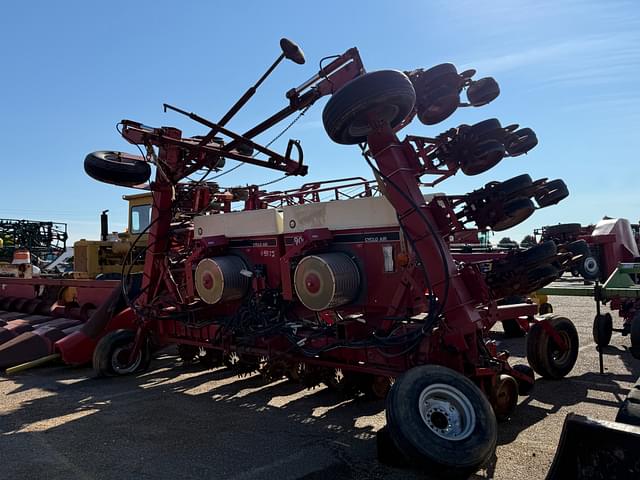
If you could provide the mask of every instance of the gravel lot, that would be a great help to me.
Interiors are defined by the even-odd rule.
[[[0,378],[0,478],[97,479],[147,478],[252,479],[320,479],[347,478],[370,479],[385,478],[396,479],[425,478],[415,472],[382,466],[376,462],[375,432],[384,425],[383,401],[345,400],[323,388],[309,389],[283,381],[265,384],[258,374],[239,378],[225,370],[201,371],[195,366],[183,366],[167,353],[153,363],[150,371],[140,376],[102,380],[93,379],[90,368],[47,367],[23,373],[11,378]],[[633,359],[626,349],[630,340],[614,333],[611,346],[605,351],[605,375],[598,374],[598,356],[591,338],[591,323],[596,310],[592,299],[552,297],[555,312],[573,319],[579,331],[581,345],[578,363],[567,379],[555,382],[540,380],[529,397],[520,397],[520,404],[511,421],[499,424],[497,460],[485,470],[478,472],[477,478],[515,479],[522,478],[529,480],[544,478],[554,455],[565,415],[572,412],[613,421],[619,404],[640,373],[640,362]],[[523,339],[504,340],[499,325],[494,334],[502,349],[510,350],[516,364],[525,354]]]

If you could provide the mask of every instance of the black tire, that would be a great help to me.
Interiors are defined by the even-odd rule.
[[[522,174],[504,181],[494,186],[494,190],[500,194],[503,197],[507,199],[511,197],[518,196],[517,194],[523,190],[530,189],[533,183],[531,176],[527,174]]]
[[[485,77],[471,83],[467,89],[466,94],[470,104],[476,107],[482,106],[489,103],[499,96],[500,92],[499,86],[495,79],[491,77]]]
[[[387,397],[386,416],[390,435],[397,449],[412,462],[430,474],[448,478],[466,478],[483,465],[493,454],[496,448],[497,432],[496,418],[489,401],[471,380],[450,369],[435,365],[424,365],[411,369],[397,379]],[[452,427],[450,420],[455,415],[459,420],[459,427]]]
[[[535,194],[535,198],[540,208],[545,208],[556,204],[563,200],[569,196],[569,192],[568,188],[563,180],[558,179],[547,183]]]
[[[486,140],[476,145],[472,155],[466,156],[461,159],[460,170],[466,175],[471,176],[480,174],[489,170],[499,163],[504,157],[505,152],[503,144],[496,140]]]
[[[151,359],[150,350],[145,341],[141,350],[132,363],[128,364],[128,351],[133,344],[135,337],[135,332],[130,330],[117,330],[109,333],[102,338],[98,343],[93,354],[93,365],[94,373],[98,377],[128,375],[148,369]]]
[[[613,320],[610,313],[606,313],[604,314],[596,315],[594,319],[592,333],[594,341],[598,347],[602,348],[609,345],[613,331]]]
[[[370,131],[369,122],[367,116],[373,109],[380,109],[380,116],[390,124],[392,128],[400,124],[414,108],[416,96],[412,83],[403,72],[392,70],[382,70],[366,74],[351,81],[335,93],[330,98],[323,111],[323,124],[326,132],[334,142],[347,145],[360,143],[366,140]]]
[[[434,125],[441,122],[453,114],[457,109],[460,103],[460,98],[458,89],[449,85],[444,84],[432,89],[417,106],[417,115],[419,120],[426,125]]]
[[[517,260],[517,264],[530,267],[548,262],[552,258],[557,254],[557,245],[552,241],[546,241],[537,245],[536,245],[516,254]]]
[[[542,321],[548,322],[563,338],[567,342],[569,347],[566,352],[561,352],[551,337],[540,323],[533,323],[527,336],[527,358],[530,365],[538,374],[548,379],[560,379],[567,375],[573,368],[577,359],[579,346],[578,334],[574,325],[569,319],[559,316],[551,316]]]
[[[578,240],[568,244],[566,247],[567,251],[571,252],[574,256],[583,255],[583,258],[579,262],[576,269],[578,274],[586,280],[595,280],[599,278],[600,274],[600,268],[597,259],[593,256],[587,243],[583,240]]]
[[[493,231],[503,231],[517,225],[525,220],[534,213],[535,209],[532,201],[528,198],[516,198],[505,202],[503,209],[503,217],[491,225],[490,226]]]
[[[151,169],[148,163],[140,160],[133,159],[131,155],[122,152],[110,151],[97,151],[86,155],[84,162],[84,168],[86,173],[91,177],[101,182],[111,184],[122,186],[135,186],[147,182],[151,175]]]
[[[516,157],[526,153],[535,147],[538,143],[537,137],[534,131],[529,128],[523,128],[518,130],[517,130],[511,134],[506,144],[506,150],[511,157]]]
[[[482,121],[475,124],[470,127],[468,132],[480,140],[489,139],[495,139],[497,132],[503,128],[499,120],[495,118],[491,118]]]
[[[640,359],[640,312],[637,312],[632,319],[631,323],[630,334],[630,339],[631,343],[630,352],[635,359]]]
[[[504,333],[505,337],[512,338],[517,338],[526,336],[526,331],[524,330],[516,319],[508,319],[502,321],[502,326]]]
[[[531,392],[535,384],[535,377],[534,370],[528,365],[522,364],[518,364],[513,366],[514,370],[525,375],[531,379],[530,383],[514,376],[518,385],[518,389],[519,395],[526,395]]]

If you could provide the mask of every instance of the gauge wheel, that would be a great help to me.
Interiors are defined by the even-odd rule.
[[[613,320],[610,313],[603,314],[600,314],[595,316],[593,324],[593,339],[597,346],[601,348],[608,346],[612,337],[613,329]]]
[[[395,381],[387,397],[386,406],[387,424],[391,438],[397,449],[412,463],[433,475],[445,477],[467,478],[489,459],[495,452],[497,436],[496,418],[488,399],[471,380],[448,368],[436,365],[424,365],[410,369]]]
[[[523,128],[518,130],[517,130],[510,135],[506,145],[506,150],[511,157],[515,157],[526,153],[535,147],[538,143],[537,137],[534,131],[530,128]]]
[[[497,98],[500,93],[499,85],[493,77],[485,77],[471,82],[466,91],[467,98],[470,104],[476,107],[485,105]]]
[[[143,346],[134,358],[130,359],[130,353],[134,343],[135,337],[135,332],[130,330],[117,330],[109,333],[100,340],[94,350],[93,357],[93,368],[97,377],[129,375],[138,372],[147,370],[149,366],[151,358],[150,351],[147,342],[143,342]]]
[[[515,410],[517,406],[519,390],[517,381],[511,376],[506,374],[502,374],[497,377],[495,385],[492,392],[492,404],[496,418],[500,421],[504,421],[509,419]]]
[[[556,204],[569,196],[568,188],[565,182],[560,179],[556,179],[547,183],[535,194],[535,198],[540,208],[545,208]],[[573,225],[572,223],[567,225]]]
[[[535,209],[532,201],[527,198],[515,198],[504,203],[503,210],[503,216],[491,225],[491,229],[495,231],[501,231],[506,230],[521,223],[534,213]]]
[[[472,176],[480,174],[489,170],[495,166],[503,159],[505,152],[504,145],[499,141],[491,139],[483,141],[477,144],[471,155],[464,156],[460,163],[460,169],[465,175]]]
[[[388,122],[392,128],[396,127],[412,112],[416,100],[416,96],[412,83],[404,73],[394,70],[382,70],[369,73],[352,80],[331,96],[323,111],[323,123],[325,130],[331,139],[336,143],[349,145],[364,142],[371,131],[370,120],[380,120]]]
[[[527,358],[530,365],[538,374],[548,379],[559,379],[565,377],[573,368],[577,359],[579,346],[578,334],[574,325],[569,319],[559,316],[550,316],[532,325],[527,336]],[[562,337],[568,348],[563,352],[543,327],[542,322],[547,322]]]

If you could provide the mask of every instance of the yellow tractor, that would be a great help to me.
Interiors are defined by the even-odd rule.
[[[74,278],[83,279],[120,279],[124,263],[128,272],[131,265],[131,272],[142,271],[144,262],[144,251],[146,247],[148,238],[147,229],[149,225],[151,216],[152,195],[149,191],[142,194],[124,195],[123,199],[129,203],[128,218],[128,227],[125,232],[109,234],[107,211],[103,211],[101,217],[101,240],[90,240],[82,239],[74,243]]]

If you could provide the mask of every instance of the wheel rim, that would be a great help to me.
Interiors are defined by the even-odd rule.
[[[114,372],[118,374],[127,374],[132,373],[137,370],[142,360],[142,352],[140,351],[131,365],[127,363],[130,355],[130,346],[120,347],[115,349],[111,357],[111,365]]]
[[[428,386],[422,392],[419,398],[419,410],[421,417],[428,429],[440,437],[447,440],[458,441],[465,439],[474,431],[476,423],[476,416],[470,400],[459,390],[449,385],[440,383]]]
[[[596,275],[598,272],[598,265],[596,260],[592,257],[589,257],[584,260],[583,267],[585,272],[590,275]]]
[[[564,352],[558,347],[552,339],[553,348],[551,352],[551,356],[553,360],[556,365],[562,365],[568,362],[570,358],[571,354],[571,340],[569,336],[566,332],[562,331],[557,331],[558,334],[562,339],[568,348]]]

